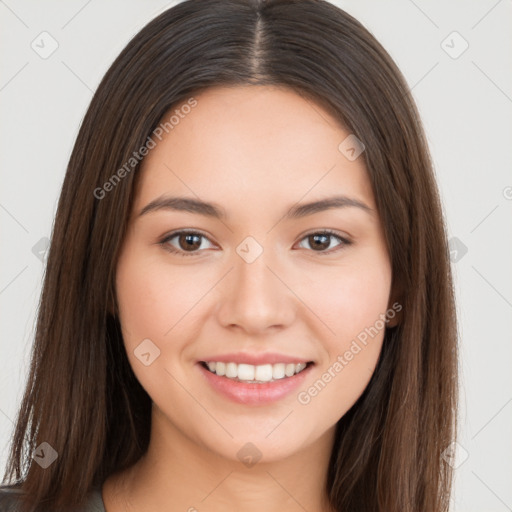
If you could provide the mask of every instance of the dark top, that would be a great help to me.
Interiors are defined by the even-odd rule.
[[[0,512],[18,512],[18,504],[21,491],[13,486],[0,486]],[[93,489],[89,494],[86,502],[83,507],[76,510],[76,512],[106,512],[101,494],[101,488],[98,487]]]

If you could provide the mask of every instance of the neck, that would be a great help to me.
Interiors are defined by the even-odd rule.
[[[321,438],[284,459],[268,462],[258,462],[251,466],[221,456],[193,441],[176,428],[171,428],[161,413],[155,412],[155,406],[153,410],[151,440],[147,453],[133,466],[124,472],[111,476],[104,485],[104,499],[107,512],[119,512],[129,510],[141,510],[149,512],[159,510],[197,512],[204,510],[212,512],[256,511],[277,512],[332,511],[327,502],[326,487],[327,470],[334,438],[334,429],[325,433]]]

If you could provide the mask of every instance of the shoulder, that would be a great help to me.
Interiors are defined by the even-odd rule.
[[[0,485],[0,512],[19,512],[19,501],[24,492],[17,486],[10,486]],[[75,512],[105,512],[104,504],[102,498],[100,488],[94,488],[89,493],[85,504]]]

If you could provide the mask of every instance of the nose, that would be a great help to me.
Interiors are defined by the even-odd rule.
[[[295,305],[294,295],[287,284],[285,277],[275,262],[270,262],[266,250],[255,260],[250,264],[235,254],[234,268],[224,282],[221,292],[220,305],[217,310],[218,319],[222,326],[232,329],[238,329],[250,335],[267,334],[272,330],[283,329],[292,324],[295,316]]]

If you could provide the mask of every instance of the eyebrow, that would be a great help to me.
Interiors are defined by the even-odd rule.
[[[228,216],[223,208],[218,204],[204,201],[192,198],[163,195],[155,199],[146,205],[140,212],[138,216],[140,217],[149,213],[164,210],[182,211],[190,213],[194,213],[221,220],[226,220]],[[374,210],[360,200],[342,195],[338,195],[308,203],[292,206],[284,216],[284,219],[296,219],[301,218],[330,209],[352,207],[358,208],[373,216]]]

